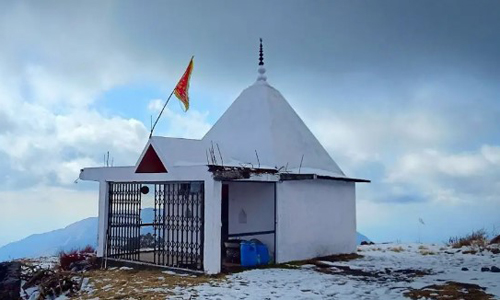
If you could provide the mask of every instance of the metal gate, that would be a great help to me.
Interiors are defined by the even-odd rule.
[[[110,258],[148,263],[167,267],[197,270],[203,270],[204,204],[204,187],[203,182],[179,182],[141,183],[109,182],[109,198],[108,223],[106,245],[106,258]],[[143,197],[148,194],[154,198],[153,207],[149,208],[143,208]]]

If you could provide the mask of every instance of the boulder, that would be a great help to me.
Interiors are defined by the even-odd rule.
[[[486,267],[482,267],[481,270],[481,272],[489,272],[490,270],[490,268]]]
[[[497,266],[492,266],[491,268],[491,272],[500,273],[500,268],[496,267]]]
[[[21,263],[17,262],[4,262],[0,264],[0,300],[13,300],[20,299],[20,294],[21,278],[20,280],[21,272]]]
[[[464,267],[460,270],[464,271],[468,271],[469,269],[465,267]]]

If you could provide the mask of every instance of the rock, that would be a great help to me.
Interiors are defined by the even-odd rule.
[[[21,264],[18,262],[4,262],[0,264],[0,300],[20,299],[20,291],[21,281],[20,277],[21,273]]]
[[[490,251],[491,252],[494,254],[500,254],[500,249],[496,248],[493,248],[489,249]]]
[[[359,244],[362,245],[374,245],[374,243],[370,241],[363,241]]]
[[[491,268],[491,272],[500,273],[500,268],[496,267],[497,266],[492,266]]]
[[[490,241],[490,244],[500,244],[500,235],[497,236]]]
[[[482,267],[481,270],[481,272],[489,272],[490,270],[490,268],[486,267]]]
[[[91,264],[89,261],[85,260],[80,260],[82,261],[76,261],[71,263],[69,267],[70,270],[74,272],[86,271],[91,268]]]
[[[460,270],[464,271],[468,271],[469,269],[465,267],[464,267]]]

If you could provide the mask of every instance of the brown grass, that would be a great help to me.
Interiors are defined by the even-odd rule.
[[[475,246],[484,247],[489,244],[488,243],[488,239],[486,231],[484,229],[480,229],[480,230],[475,231],[463,237],[453,237],[449,238],[447,245],[452,247],[455,248],[460,248],[466,246]]]
[[[490,300],[495,299],[493,295],[485,293],[485,288],[475,284],[469,284],[457,282],[449,281],[444,284],[440,285],[430,285],[425,287],[421,289],[412,289],[404,293],[403,295],[411,299],[430,299],[434,300],[449,299],[480,300]]]
[[[158,270],[118,270],[96,270],[86,273],[86,277],[90,278],[89,284],[93,286],[93,293],[89,293],[81,290],[75,299],[94,299],[98,297],[100,299],[126,299],[130,298],[139,299],[163,299],[174,294],[170,291],[176,287],[182,287],[187,288],[208,282],[212,285],[217,285],[225,278],[221,276],[213,277],[204,275],[196,276],[182,276],[165,274]]]
[[[388,249],[388,250],[399,253],[400,252],[406,251],[404,249],[404,247],[403,249],[400,245],[399,247],[393,247]]]

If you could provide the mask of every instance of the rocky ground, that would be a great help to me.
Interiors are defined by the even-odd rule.
[[[358,255],[327,257],[321,259],[277,266],[212,277],[181,274],[158,270],[137,270],[124,267],[105,270],[92,270],[84,273],[80,291],[70,298],[75,299],[500,299],[500,250],[498,245],[490,246],[486,249],[466,247],[458,249],[444,246],[413,244],[377,244],[358,247]],[[24,293],[24,300],[34,297]],[[58,298],[65,299],[66,295]]]

